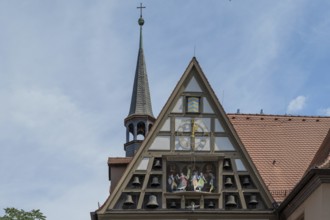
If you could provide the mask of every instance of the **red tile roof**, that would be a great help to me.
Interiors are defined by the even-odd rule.
[[[281,202],[288,194],[303,176],[305,172],[309,167],[316,153],[320,147],[328,133],[330,126],[330,117],[293,116],[273,115],[268,115],[232,114],[228,114],[228,116],[264,181],[274,198],[277,202]]]

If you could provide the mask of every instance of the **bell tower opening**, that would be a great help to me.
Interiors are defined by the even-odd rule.
[[[146,127],[144,122],[139,122],[137,125],[137,138],[135,139],[140,140],[144,140],[146,132]]]

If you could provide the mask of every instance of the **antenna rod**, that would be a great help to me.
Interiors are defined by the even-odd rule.
[[[195,53],[196,51],[196,45],[194,45],[194,57],[196,57]]]

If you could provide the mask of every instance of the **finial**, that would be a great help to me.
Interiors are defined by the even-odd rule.
[[[144,22],[144,20],[142,16],[142,9],[147,8],[141,4],[143,3],[140,3],[140,6],[136,8],[139,9],[140,9],[140,17],[138,21],[138,24],[141,26],[143,26]]]

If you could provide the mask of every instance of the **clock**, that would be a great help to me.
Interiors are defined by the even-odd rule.
[[[190,120],[186,119],[188,120],[182,120],[177,129],[178,143],[178,149],[181,150],[190,150],[191,148],[191,136],[188,134],[191,133],[191,120],[189,119]]]
[[[177,131],[178,141],[178,149],[181,150],[203,150],[206,145],[208,141],[208,136],[207,134],[208,130],[203,121],[204,120],[198,119],[193,119],[195,118],[192,119],[182,120],[178,127]]]
[[[193,124],[194,128],[192,133],[194,137],[194,150],[202,150],[205,148],[208,141],[208,130],[204,123],[202,119],[195,119],[193,122]]]

